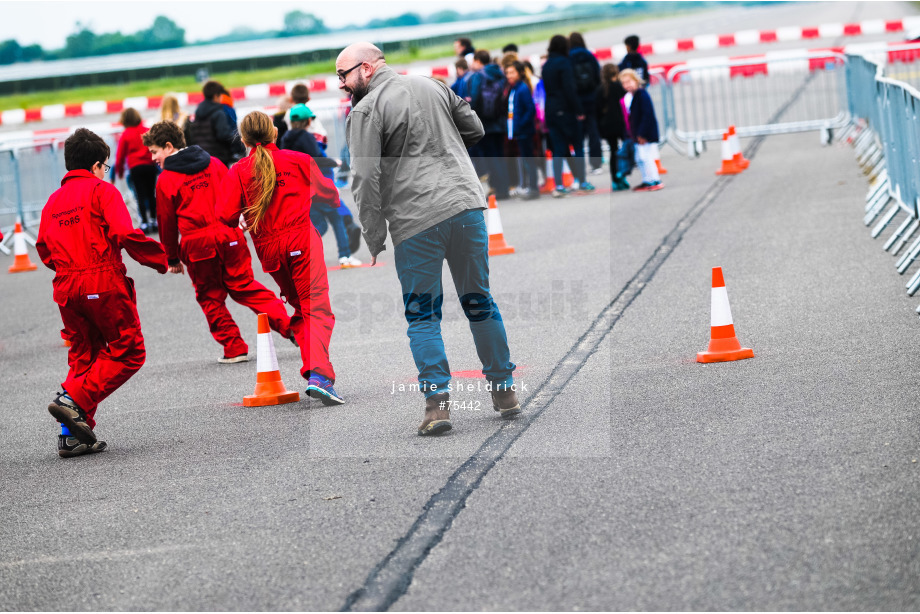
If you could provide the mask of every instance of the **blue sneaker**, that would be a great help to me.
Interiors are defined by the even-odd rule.
[[[325,406],[343,405],[346,401],[336,393],[331,382],[322,375],[311,373],[305,393],[308,397],[319,399]]]

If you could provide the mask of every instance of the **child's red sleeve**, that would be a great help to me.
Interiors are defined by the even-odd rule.
[[[38,235],[36,241],[36,250],[44,265],[52,270],[56,270],[56,269],[51,256],[51,252],[46,243],[44,237],[44,232],[46,216],[46,213],[50,208],[46,206],[43,210]],[[2,239],[2,233],[0,233],[0,239]]]
[[[313,192],[320,201],[334,207],[338,207],[340,203],[340,197],[337,189],[333,181],[323,176],[316,162],[312,157],[305,156],[300,160],[304,163],[304,157],[309,166],[306,173]]]
[[[156,206],[160,241],[165,249],[169,265],[179,265],[179,239],[177,210],[175,199],[178,195],[167,193],[169,180],[166,176],[161,175],[156,185]]]
[[[116,158],[114,170],[117,177],[121,178],[124,174],[125,163],[127,155],[128,143],[126,137],[127,132],[126,131],[122,133],[117,146]]]
[[[107,234],[120,247],[126,250],[131,257],[139,263],[154,269],[161,273],[165,273],[168,267],[164,248],[158,241],[148,238],[139,230],[134,228],[124,201],[116,188],[109,184],[100,182],[94,191],[94,199],[98,205],[100,213],[107,226]]]

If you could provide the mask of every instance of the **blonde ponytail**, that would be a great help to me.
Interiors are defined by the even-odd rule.
[[[271,154],[263,145],[274,142],[274,125],[267,114],[257,111],[253,111],[245,116],[240,126],[240,131],[243,142],[248,146],[255,148],[252,180],[247,187],[247,192],[249,204],[244,211],[249,231],[255,234],[271,201],[276,183],[276,171]]]

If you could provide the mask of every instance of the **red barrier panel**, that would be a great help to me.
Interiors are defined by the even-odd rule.
[[[763,43],[773,42],[777,42],[777,35],[776,31],[760,31],[760,42]]]
[[[862,30],[861,25],[857,23],[858,24],[845,24],[843,34],[846,36],[857,36],[862,34]]]
[[[719,43],[718,43],[720,47],[726,47],[735,46],[736,43],[734,34],[727,34],[725,35],[719,35]]]
[[[111,114],[112,113],[118,113],[122,111],[124,107],[123,101],[120,100],[116,101],[106,101],[106,112]]]
[[[65,117],[75,117],[83,115],[83,107],[82,102],[78,104],[65,105]]]
[[[693,39],[681,39],[677,41],[677,47],[678,51],[691,51],[695,49],[694,43]]]
[[[820,37],[819,29],[816,27],[806,27],[802,29],[802,39],[811,39]]]
[[[903,21],[901,20],[892,20],[885,23],[886,32],[899,32],[904,30]]]

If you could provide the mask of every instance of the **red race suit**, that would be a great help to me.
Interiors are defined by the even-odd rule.
[[[170,265],[184,264],[195,289],[196,300],[203,311],[214,339],[224,347],[224,357],[234,357],[247,354],[248,348],[225,303],[228,296],[257,314],[266,312],[271,327],[285,338],[291,337],[290,320],[283,303],[274,293],[254,279],[249,249],[244,235],[239,228],[229,228],[217,222],[216,205],[221,183],[227,173],[226,165],[197,146],[190,146],[166,158],[156,186],[157,212],[160,238],[166,250]]]
[[[146,353],[138,315],[133,280],[127,276],[121,253],[122,248],[137,262],[163,273],[168,269],[166,255],[161,245],[135,228],[119,191],[87,170],[73,170],[64,175],[61,188],[53,193],[43,209],[36,247],[42,262],[56,273],[53,282],[53,300],[58,304],[65,330],[72,344],[68,356],[69,372],[62,387],[86,413],[89,427],[95,427],[94,417],[98,404],[130,378],[144,364]]]
[[[309,217],[311,203],[314,196],[336,208],[339,203],[339,194],[332,180],[323,177],[314,160],[308,155],[288,150],[280,150],[273,144],[258,146],[231,168],[221,186],[218,215],[226,226],[237,226],[243,210],[251,205],[255,153],[258,147],[264,147],[271,155],[275,168],[277,179],[271,200],[256,231],[252,233],[253,242],[264,271],[270,274],[278,284],[282,295],[295,310],[291,321],[302,356],[301,374],[307,379],[311,370],[335,382],[335,374],[329,359],[329,346],[335,319],[331,309],[322,242]],[[251,228],[251,217],[248,213],[245,218],[246,225]]]

